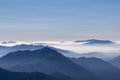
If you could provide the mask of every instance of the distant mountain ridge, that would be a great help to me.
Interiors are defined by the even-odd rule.
[[[89,58],[93,57],[98,58],[105,60],[107,60],[111,59],[111,58],[105,55],[101,52],[89,52],[91,53],[87,53],[79,54],[79,57],[84,57]]]
[[[90,39],[88,40],[79,40],[75,41],[75,43],[84,42],[84,44],[88,45],[87,44],[89,45],[90,44],[111,44],[115,43],[109,40],[100,40],[94,39]]]
[[[0,44],[16,44],[16,42],[12,41],[4,41]]]

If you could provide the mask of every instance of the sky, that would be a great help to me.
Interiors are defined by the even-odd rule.
[[[120,0],[0,0],[0,41],[49,41],[62,41],[66,40],[68,41],[72,40],[85,39],[103,39],[120,41]]]

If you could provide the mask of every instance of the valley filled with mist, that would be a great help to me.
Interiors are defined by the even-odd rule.
[[[108,40],[100,40],[94,39],[90,39],[88,40],[66,41],[49,41],[41,42],[43,41],[27,42],[21,42],[5,41],[0,43],[0,65],[1,71],[0,69],[0,74],[3,75],[0,79],[5,80],[11,79],[14,80],[18,79],[18,78],[15,77],[20,77],[19,79],[21,80],[29,79],[30,80],[34,80],[34,79],[39,80],[82,80],[80,79],[89,80],[119,80],[120,78],[120,52],[119,54],[120,48],[120,44],[116,42]],[[7,78],[5,77],[8,75],[9,75]],[[32,78],[30,77],[33,77],[33,79]]]

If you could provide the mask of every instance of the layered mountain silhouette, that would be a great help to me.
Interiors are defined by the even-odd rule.
[[[79,40],[75,41],[75,43],[84,42],[85,45],[90,44],[97,44],[95,45],[99,44],[97,45],[104,44],[110,44],[114,43],[114,42],[107,40],[100,40],[94,39],[91,39],[87,40]]]
[[[0,56],[3,56],[7,54],[7,53],[14,52],[20,50],[22,51],[27,50],[33,51],[34,50],[40,49],[46,47],[45,45],[39,44],[35,45],[29,44],[31,45],[25,44],[20,44],[22,45],[10,46],[0,46]],[[54,47],[48,46],[46,46],[57,51],[65,56],[70,57],[79,57],[79,54],[76,53],[71,51],[59,49]],[[6,42],[5,42],[3,43],[8,43]]]
[[[109,61],[109,62],[120,69],[120,56],[118,56],[114,58]]]
[[[73,80],[73,79],[60,73],[55,73],[51,75],[47,75],[43,73],[38,72],[30,73],[25,73],[15,72],[11,72],[0,68],[0,80]]]
[[[93,57],[102,59],[107,60],[111,59],[110,58],[102,53],[100,52],[89,52],[91,53],[87,53],[79,54],[79,57],[84,57],[88,58]]]
[[[0,56],[6,55],[8,53],[20,50],[33,50],[40,49],[44,47],[43,45],[32,45],[24,44],[20,44],[22,45],[10,46],[0,46]]]
[[[0,67],[13,71],[20,72],[42,72],[46,74],[53,74],[57,72],[58,72],[71,77],[72,78],[79,80],[100,80],[102,79],[93,74],[89,71],[83,67],[76,64],[70,60],[66,57],[59,53],[55,50],[48,47],[44,47],[44,48],[38,50],[30,51],[29,50],[23,51],[18,51],[10,53],[6,55],[1,58],[0,59]]]
[[[71,58],[72,61],[81,66],[87,69],[93,73],[100,77],[104,80],[120,80],[120,69],[119,69],[111,64],[107,62],[97,58],[87,58],[84,57],[80,58],[76,58],[78,59],[74,58]]]

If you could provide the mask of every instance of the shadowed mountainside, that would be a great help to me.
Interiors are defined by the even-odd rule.
[[[34,72],[38,71],[48,74],[46,73],[50,74],[53,74],[55,72],[59,72],[69,76],[76,79],[81,80],[79,79],[90,80],[88,79],[97,80],[102,80],[98,77],[97,77],[90,72],[84,68],[74,63],[66,57],[65,57],[61,54],[59,53],[55,50],[48,47],[43,48],[38,50],[30,51],[26,50],[28,51],[19,51],[10,53],[6,55],[1,58],[0,59],[0,66],[3,68],[13,71],[17,71],[24,72],[24,69],[26,69],[26,72]],[[49,71],[48,73],[46,70],[47,68]]]
[[[22,73],[16,72],[12,72],[5,70],[4,70],[0,68],[0,80],[73,80],[73,79],[60,73],[56,73],[51,75],[47,75],[43,73],[38,72],[30,73]]]
[[[71,58],[72,61],[81,66],[84,67],[93,73],[100,77],[104,80],[120,80],[120,69],[119,69],[111,64],[107,62],[97,58],[87,58],[84,57],[80,58],[76,58],[78,59],[74,58]]]

